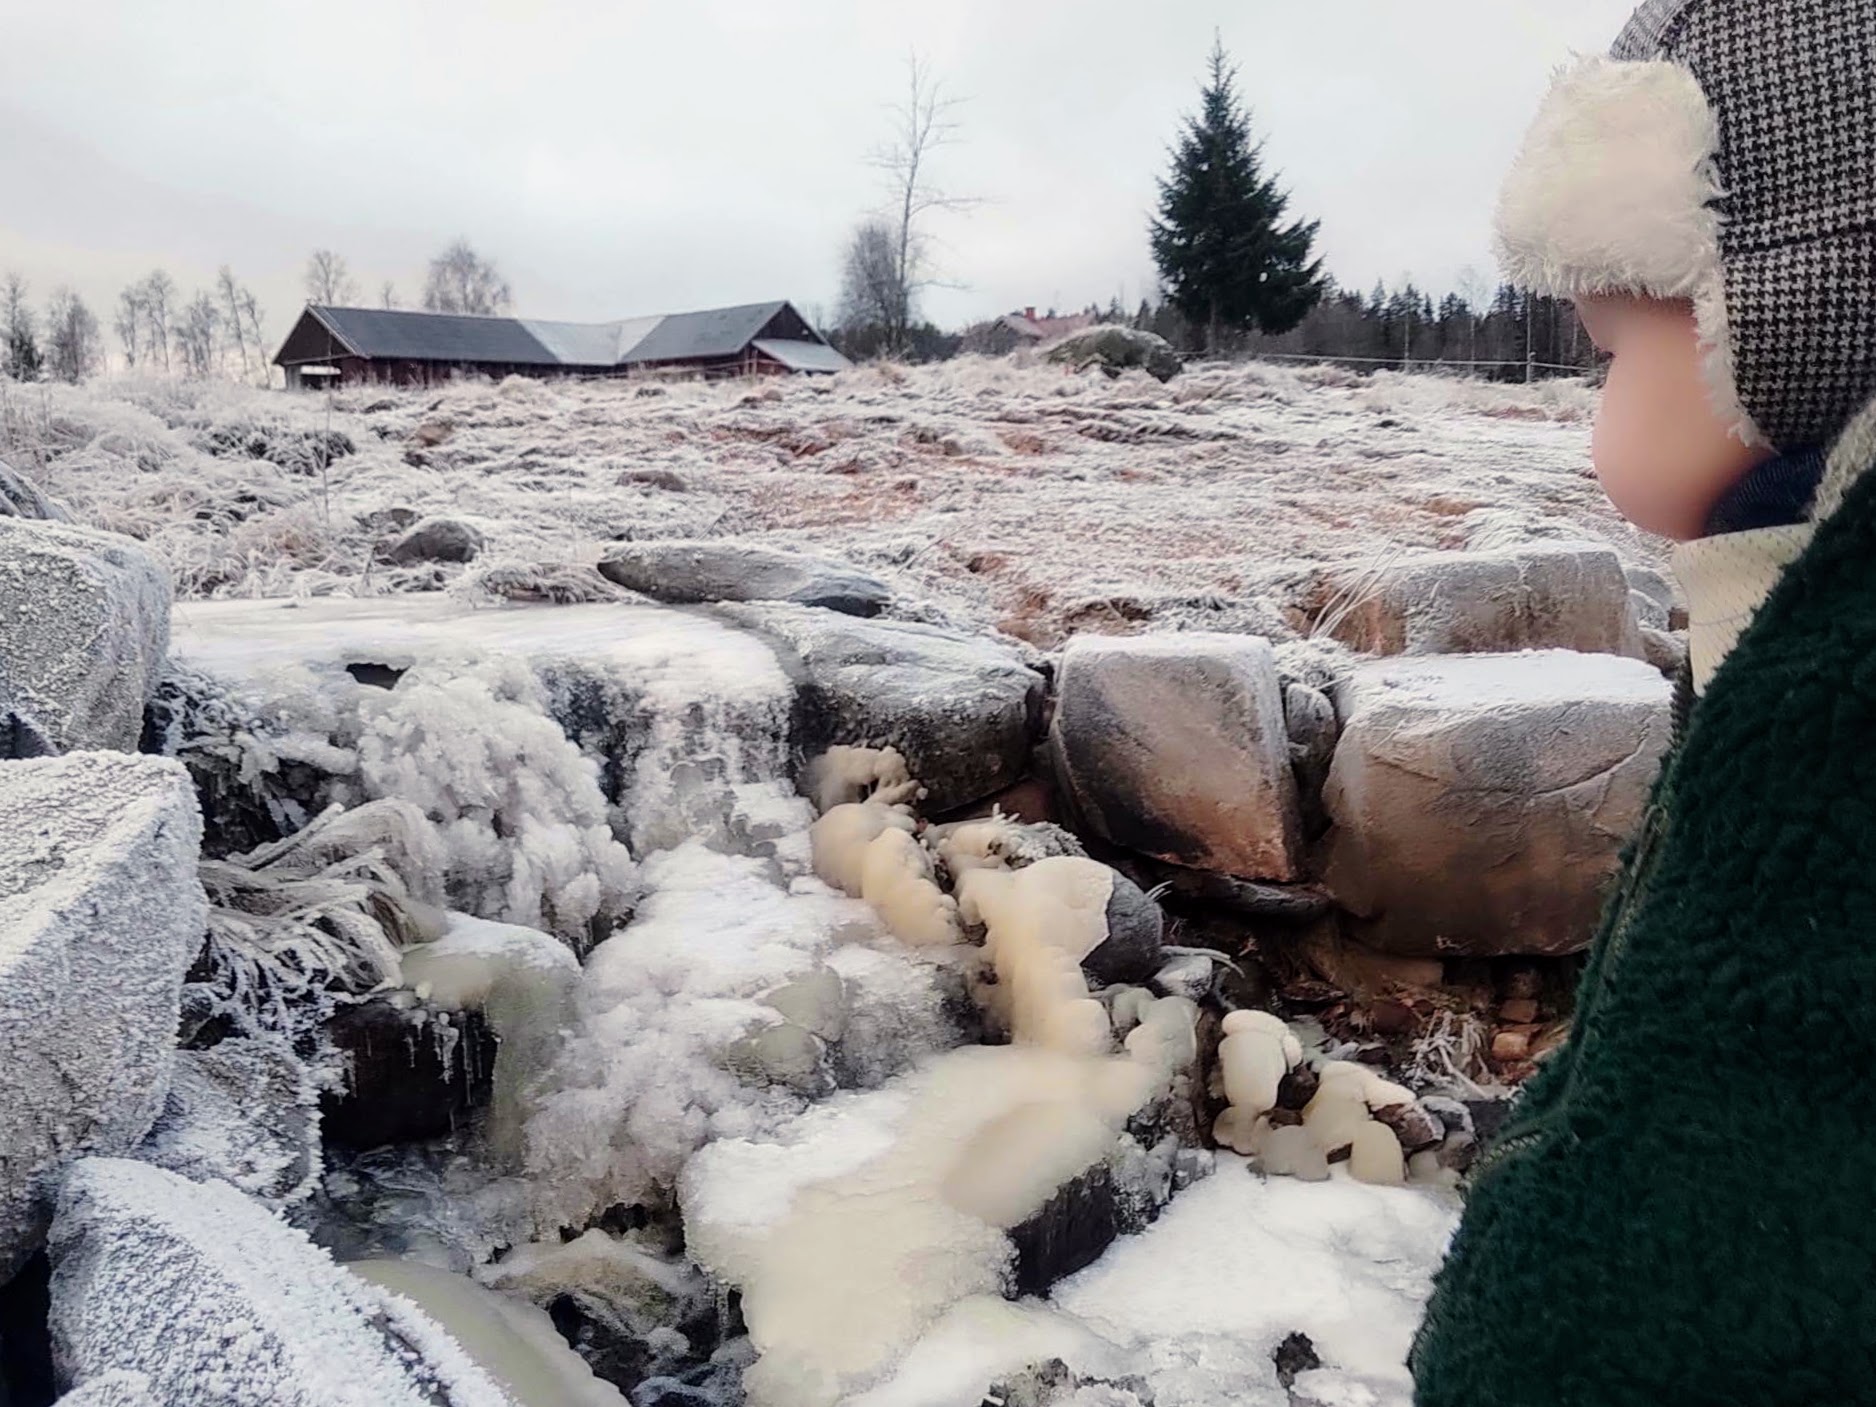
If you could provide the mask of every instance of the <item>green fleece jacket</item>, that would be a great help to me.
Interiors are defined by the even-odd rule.
[[[1419,1407],[1809,1407],[1876,1402],[1876,474],[1864,473],[1782,580],[1706,690],[1669,761],[1586,970],[1572,1039],[1531,1083],[1503,1136],[1475,1173],[1466,1212],[1412,1355]]]

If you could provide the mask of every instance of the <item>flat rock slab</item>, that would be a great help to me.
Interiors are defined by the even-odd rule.
[[[1301,823],[1285,719],[1283,691],[1272,647],[1257,636],[1183,633],[1127,638],[1079,637],[1070,644],[1061,668],[1051,746],[1061,780],[1087,827],[1112,844],[1179,865],[1250,879],[1289,881],[1300,877]]]
[[[52,1332],[55,1362],[62,1379],[76,1387],[113,1372],[141,1373],[156,1401],[210,1407],[512,1407],[508,1398],[438,1327],[407,1303],[342,1270],[302,1234],[223,1182],[196,1183],[145,1163],[90,1158],[74,1166],[60,1193],[52,1238]]]
[[[171,595],[168,573],[145,548],[130,538],[71,525],[0,514],[0,746],[13,734],[15,745],[0,748],[0,757],[105,748],[133,752],[139,743],[144,708],[161,677],[167,649]]]
[[[1491,552],[1418,554],[1385,564],[1352,564],[1329,574],[1330,595],[1320,616],[1327,633],[1361,653],[1378,655],[1428,655],[1511,652],[1532,649],[1563,649],[1640,658],[1642,651],[1628,577],[1616,552],[1600,546],[1561,544]]]
[[[196,876],[201,826],[195,795],[185,770],[170,761],[111,753],[0,763],[0,1071],[0,1281],[10,1277],[42,1241],[59,1172],[77,1157],[129,1151],[147,1134],[169,1091],[183,974],[202,946],[207,904]]]
[[[858,620],[825,611],[787,605],[724,606],[719,615],[768,639],[798,686],[797,738],[810,756],[834,744],[896,747],[906,758],[912,774],[927,786],[926,813],[937,816],[995,795],[1027,774],[1032,748],[1039,735],[1046,682],[1014,650],[994,640],[921,625]]]
[[[598,565],[599,573],[615,584],[670,604],[773,601],[820,607],[856,617],[876,617],[891,600],[890,588],[883,582],[838,561],[751,544],[709,540],[633,542],[610,547]]]
[[[1357,918],[1357,936],[1384,953],[1415,957],[1567,954],[1589,944],[1623,845],[1635,833],[1671,735],[1671,686],[1647,663],[1604,655],[1535,651],[1521,655],[1437,657],[1372,662],[1359,666],[1336,693],[1345,731],[1324,793],[1332,827],[1323,844],[1323,880],[1337,901]]]

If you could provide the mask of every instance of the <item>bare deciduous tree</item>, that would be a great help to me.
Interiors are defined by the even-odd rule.
[[[423,296],[423,306],[429,311],[490,316],[506,311],[512,303],[510,287],[493,264],[479,255],[465,239],[459,239],[430,261]]]
[[[123,290],[120,294],[114,318],[114,327],[123,348],[127,367],[134,369],[145,346],[144,335],[144,297],[141,285],[134,285]]]
[[[862,221],[851,234],[843,263],[838,325],[846,332],[872,328],[885,329],[903,328],[910,321],[906,301],[907,290],[899,274],[898,243],[894,229],[884,218],[874,217]]]
[[[52,295],[46,314],[46,366],[51,375],[61,380],[76,383],[97,369],[102,353],[99,325],[96,318],[78,295],[68,288],[61,288]]]
[[[140,287],[147,360],[154,364],[159,361],[166,374],[170,369],[170,346],[172,309],[177,293],[175,282],[164,270],[156,269],[146,278]]]
[[[0,374],[17,381],[33,380],[38,377],[42,363],[35,317],[27,299],[28,285],[17,273],[9,273],[0,285]]]
[[[390,280],[385,280],[381,287],[380,294],[382,307],[387,310],[395,309],[400,306],[397,292],[394,283]]]
[[[245,287],[240,291],[238,312],[236,319],[238,325],[245,325],[247,341],[254,347],[256,360],[262,372],[266,373],[263,331],[264,313],[253,291]]]
[[[217,335],[220,325],[220,312],[212,295],[201,291],[183,308],[174,335],[178,350],[182,356],[186,373],[192,377],[203,378],[211,374],[214,366]]]
[[[346,260],[334,251],[322,248],[314,251],[309,257],[304,276],[305,289],[309,303],[325,305],[343,305],[351,303],[357,296],[357,286],[350,274]]]
[[[218,312],[229,334],[240,362],[243,378],[247,376],[249,369],[248,338],[243,313],[243,291],[237,283],[229,266],[225,264],[218,269],[217,284],[217,295],[220,301]]]
[[[960,101],[946,95],[942,84],[922,57],[915,53],[908,59],[906,95],[892,108],[893,124],[888,141],[872,156],[872,163],[885,175],[892,202],[886,219],[893,240],[894,274],[898,294],[892,299],[894,317],[884,325],[888,350],[903,354],[920,292],[935,282],[931,275],[931,240],[926,228],[926,217],[937,212],[957,212],[971,208],[976,201],[948,194],[935,182],[931,166],[938,150],[956,140],[958,126],[954,117]]]

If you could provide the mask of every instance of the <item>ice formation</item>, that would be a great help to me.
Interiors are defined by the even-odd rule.
[[[1445,1184],[1450,1180],[1436,1153],[1447,1134],[1441,1120],[1419,1106],[1414,1094],[1365,1065],[1346,1061],[1307,1062],[1301,1041],[1280,1019],[1267,1012],[1239,1010],[1224,1017],[1218,1057],[1220,1081],[1228,1106],[1213,1124],[1213,1138],[1220,1146],[1252,1158],[1266,1174],[1317,1182],[1327,1177],[1329,1162],[1346,1161],[1352,1176],[1363,1182],[1392,1186],[1406,1181],[1411,1169],[1422,1182]],[[1286,1091],[1294,1087],[1310,1093],[1282,1108]],[[1420,1137],[1416,1145],[1404,1147],[1401,1130],[1412,1128]],[[1312,1080],[1297,1086],[1293,1076],[1307,1071]],[[1435,1154],[1416,1163],[1408,1155]]]
[[[976,1296],[1001,1294],[1012,1251],[1005,1232],[1043,1207],[1059,1186],[1114,1150],[1123,1125],[1171,1076],[1166,1062],[1186,1052],[1193,1009],[1177,1001],[1149,1017],[1153,1034],[1121,1055],[1067,1053],[1037,1046],[965,1047],[940,1057],[876,1093],[827,1100],[779,1131],[774,1142],[720,1139],[697,1155],[683,1179],[683,1204],[691,1253],[711,1272],[743,1288],[745,1316],[761,1358],[745,1379],[752,1403],[767,1407],[825,1407],[879,1380],[949,1309]]]
[[[403,981],[418,997],[446,1010],[483,1010],[500,1043],[494,1067],[494,1094],[486,1128],[491,1147],[505,1163],[518,1166],[524,1157],[524,1131],[528,1113],[542,1093],[573,1018],[574,995],[580,980],[579,963],[562,943],[538,930],[452,914],[441,939],[406,950],[403,956]]]
[[[419,805],[436,824],[445,846],[447,883],[454,906],[485,917],[547,930],[583,949],[603,933],[607,920],[622,915],[636,889],[636,872],[630,853],[613,835],[596,763],[582,754],[550,716],[534,674],[519,663],[491,662],[468,674],[419,667],[379,700],[368,700],[358,747],[358,780],[365,798],[396,797]]]
[[[483,1287],[474,1280],[413,1261],[371,1260],[348,1264],[347,1270],[367,1283],[409,1300],[456,1341],[517,1407],[628,1407],[628,1400],[617,1388],[595,1377],[586,1363],[567,1345],[546,1313],[536,1306]]]

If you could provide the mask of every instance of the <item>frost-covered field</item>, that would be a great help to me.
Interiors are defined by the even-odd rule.
[[[0,453],[91,522],[146,540],[174,567],[180,596],[361,595],[528,580],[535,567],[591,563],[608,540],[736,536],[836,552],[888,579],[903,596],[895,614],[1003,629],[1046,646],[1075,631],[1165,627],[1284,630],[1278,610],[1303,590],[1308,566],[1408,547],[1462,548],[1553,536],[1607,541],[1636,561],[1658,553],[1608,509],[1586,469],[1593,391],[1577,382],[1508,387],[1387,373],[1363,379],[1332,368],[1200,367],[1164,387],[1137,372],[1116,380],[1039,365],[969,359],[926,369],[862,369],[831,380],[749,383],[467,383],[434,392],[349,390],[333,400],[212,384],[102,383],[0,390]],[[460,517],[486,535],[488,549],[472,568],[389,568],[373,560],[404,511]]]

